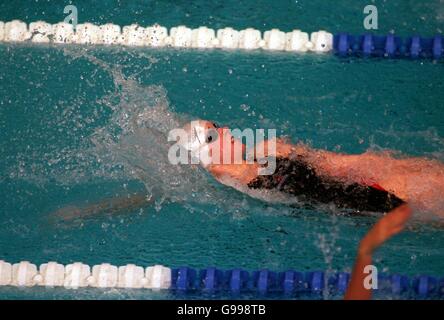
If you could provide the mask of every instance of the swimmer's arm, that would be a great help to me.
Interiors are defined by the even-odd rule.
[[[275,146],[271,145],[270,140],[265,140],[256,144],[254,152],[255,158],[258,159],[263,158],[268,156],[285,157],[283,158],[289,157],[290,153],[291,154],[305,155],[308,151],[308,147],[301,143],[295,144],[290,144],[284,139],[280,138],[276,138]]]
[[[152,202],[153,199],[144,194],[135,194],[118,197],[105,199],[91,204],[80,206],[67,206],[57,210],[50,215],[51,219],[67,221],[99,215],[109,215],[121,213],[125,211],[134,210],[144,207]]]
[[[411,208],[407,205],[403,205],[390,212],[378,221],[364,237],[360,243],[357,256],[353,270],[350,283],[344,297],[347,300],[368,300],[372,298],[372,290],[364,288],[364,281],[368,274],[364,273],[364,268],[368,265],[372,265],[372,256],[374,251],[390,238],[402,231],[411,215]]]
[[[244,184],[248,184],[252,180],[257,177],[259,167],[257,163],[250,164],[246,163],[240,164],[216,165],[211,165],[207,168],[210,173],[217,179],[222,183],[224,183],[223,180],[228,177],[235,180],[240,183]]]

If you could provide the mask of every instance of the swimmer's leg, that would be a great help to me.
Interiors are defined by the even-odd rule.
[[[67,206],[57,210],[50,214],[50,218],[61,221],[69,221],[99,215],[111,215],[138,209],[145,207],[153,202],[152,198],[145,194],[134,194],[113,198],[105,199],[95,203],[82,206]]]

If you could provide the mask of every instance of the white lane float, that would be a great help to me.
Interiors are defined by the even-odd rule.
[[[199,27],[199,28],[192,30],[191,42],[191,46],[195,48],[212,48],[218,44],[218,40],[216,38],[215,31],[206,27]]]
[[[27,24],[19,20],[12,20],[14,21],[7,22],[5,23],[4,28],[4,41],[11,42],[22,42],[30,39],[32,34],[28,31]]]
[[[63,22],[61,22],[54,25],[53,26],[53,42],[56,43],[73,43],[75,37],[73,25]]]
[[[75,33],[74,42],[78,44],[97,44],[99,43],[100,33],[100,27],[90,23],[85,23],[83,24],[78,24],[76,28]]]
[[[330,33],[320,30],[322,31],[314,32],[312,33],[310,39],[313,46],[310,50],[318,53],[322,53],[330,51],[333,49],[333,35]]]
[[[145,44],[147,36],[146,30],[147,29],[137,24],[131,24],[133,25],[123,27],[122,31],[123,37],[123,44],[129,46],[142,46]]]
[[[99,26],[99,33],[98,42],[99,44],[112,45],[117,45],[122,43],[123,41],[123,37],[121,31],[121,26],[109,23],[108,23],[103,25]]]
[[[12,266],[12,285],[22,287],[35,286],[36,282],[34,278],[36,277],[38,273],[37,266],[27,261],[23,261]]]
[[[3,21],[0,21],[0,41],[4,41],[4,25],[5,25]]]
[[[282,51],[285,50],[286,46],[286,34],[278,29],[271,29],[273,30],[266,31],[264,34],[264,38],[265,44],[263,48],[269,50],[278,50]]]
[[[300,30],[293,30],[293,31],[286,34],[286,45],[285,50],[287,51],[302,52],[306,52],[311,48],[313,47],[312,43],[310,42],[308,33],[303,32]]]
[[[29,287],[34,285],[49,287],[64,287],[68,289],[75,289],[87,287],[106,288],[143,288],[155,290],[167,289],[171,287],[172,279],[172,273],[171,269],[161,265],[150,266],[145,269],[134,264],[128,264],[124,266],[117,267],[108,263],[104,263],[90,267],[89,265],[78,262],[66,265],[55,262],[48,262],[40,265],[40,268],[33,264],[27,261],[23,261],[13,264],[0,260],[0,286],[8,286]]]
[[[0,284],[1,286],[10,285],[12,282],[12,265],[2,260],[0,260]]]
[[[160,47],[165,46],[167,41],[166,40],[168,37],[168,31],[166,27],[163,27],[157,24],[154,25],[146,28],[146,44],[149,46],[156,47]]]
[[[218,45],[220,48],[231,49],[235,49],[239,47],[239,31],[233,29],[228,27],[229,28],[219,29],[217,32]]]
[[[191,47],[192,43],[192,31],[191,29],[186,27],[187,26],[177,26],[179,27],[174,27],[170,29],[171,45],[174,47]]]
[[[65,266],[56,262],[49,262],[44,264],[40,265],[39,274],[34,277],[35,282],[39,285],[48,287],[63,286],[65,277]]]
[[[144,288],[148,288],[158,290],[163,289],[167,289],[171,287],[171,282],[172,276],[171,269],[161,265],[157,265],[146,268],[146,278],[147,280]]]
[[[104,263],[102,264],[93,266],[92,270],[92,274],[87,280],[89,285],[93,287],[102,288],[107,288],[116,287],[118,282],[118,268],[108,263]]]
[[[84,264],[80,262],[77,262],[72,264],[68,264],[65,269],[65,278],[63,284],[65,288],[74,289],[85,287],[89,286],[88,280],[91,274],[91,270],[89,265]]]
[[[261,32],[258,30],[252,28],[248,28],[240,31],[239,38],[239,48],[249,50],[257,49],[264,45],[263,41],[261,37]]]
[[[29,33],[30,31],[32,37],[30,41],[37,43],[49,43],[51,40],[52,35],[53,37],[53,26],[50,24],[46,22],[42,21],[36,21],[38,22],[33,22],[29,24]]]
[[[118,267],[118,282],[117,286],[121,288],[142,288],[147,283],[145,276],[144,268],[133,264],[127,264],[129,265]]]
[[[310,51],[320,53],[331,51],[333,47],[333,35],[323,30],[312,33],[309,39],[308,34],[297,29],[286,33],[278,29],[272,29],[264,32],[262,39],[261,31],[253,28],[248,28],[239,31],[229,27],[217,30],[202,26],[195,29],[191,29],[182,25],[168,29],[158,24],[144,27],[138,24],[133,24],[123,27],[110,23],[98,26],[91,23],[78,24],[75,29],[72,24],[61,22],[52,25],[43,21],[31,22],[28,29],[27,23],[17,20],[8,22],[0,22],[0,41],[11,42],[21,42],[29,40],[36,43],[47,43],[93,45],[99,44],[106,45],[115,45],[161,47],[168,46],[180,48],[200,48],[207,49],[211,48],[257,50],[258,49],[278,51],[305,52]]]

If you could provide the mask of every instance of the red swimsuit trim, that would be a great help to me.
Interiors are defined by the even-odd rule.
[[[386,190],[378,184],[376,183],[374,183],[369,186],[376,189],[377,189],[381,191],[383,191],[387,192],[387,190]]]

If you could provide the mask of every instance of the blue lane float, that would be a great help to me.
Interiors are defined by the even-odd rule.
[[[334,296],[340,296],[344,294],[350,281],[350,274],[346,272],[328,273],[322,271],[300,272],[291,270],[282,272],[274,272],[266,269],[249,272],[241,269],[234,269],[225,271],[214,268],[203,269],[199,271],[199,276],[195,277],[198,272],[188,268],[179,268],[172,271],[173,276],[171,290],[183,292],[229,293],[236,295],[243,293],[252,293],[262,296],[279,296],[296,298],[300,296],[308,296],[319,297],[326,292]],[[380,274],[378,278],[378,289],[374,290],[375,295],[423,299],[432,298],[444,299],[444,279],[426,275],[417,276],[412,278],[399,274],[390,275]]]
[[[444,57],[443,35],[436,35],[433,37],[428,37],[414,36],[402,38],[393,34],[383,35],[374,35],[370,34],[360,35],[352,35],[345,33],[340,33],[333,36],[333,51],[338,55],[343,57],[348,56],[376,57],[397,58],[424,59],[431,59],[438,60]]]
[[[294,292],[298,292],[303,291],[304,287],[304,276],[302,272],[299,272],[290,270],[285,272],[280,273],[281,277],[280,276],[280,280],[282,284],[283,294],[291,296]]]

